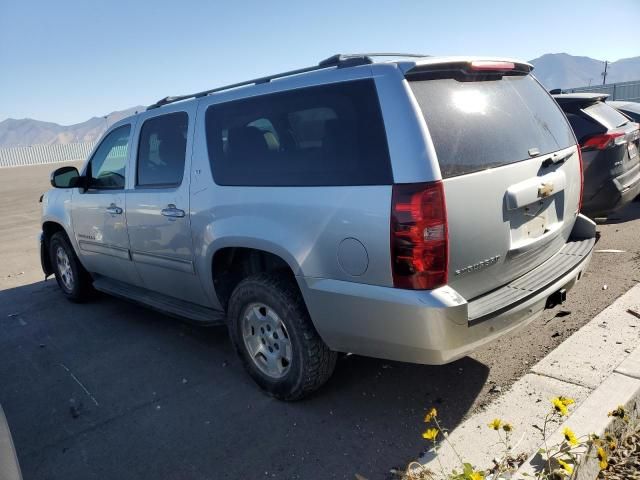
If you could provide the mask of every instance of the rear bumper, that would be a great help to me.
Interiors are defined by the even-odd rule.
[[[611,177],[605,181],[595,195],[583,203],[582,212],[592,218],[605,216],[610,213],[621,208],[631,201],[640,194],[640,165],[617,177]]]
[[[578,239],[568,243],[563,250],[531,272],[508,285],[475,300],[469,303],[454,290],[447,286],[431,291],[414,291],[325,279],[305,278],[300,284],[312,318],[319,333],[328,346],[335,350],[394,360],[427,364],[444,364],[464,356],[507,333],[525,325],[536,317],[543,310],[550,295],[562,289],[569,290],[578,280],[589,263],[595,242],[595,224],[583,216],[579,216],[573,234]]]

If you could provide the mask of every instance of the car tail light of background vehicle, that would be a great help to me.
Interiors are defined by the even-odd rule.
[[[620,132],[615,132],[613,133],[608,133],[596,135],[589,138],[581,144],[581,149],[592,149],[603,150],[613,145],[619,145],[625,143],[624,133]]]
[[[391,250],[393,281],[394,287],[410,289],[432,289],[445,285],[448,279],[448,230],[443,185],[441,181],[426,183],[402,184],[393,184],[391,222]]]

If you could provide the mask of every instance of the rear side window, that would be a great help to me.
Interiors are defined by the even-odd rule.
[[[188,126],[188,114],[184,112],[176,112],[152,118],[145,121],[141,130],[138,148],[137,175],[137,186],[158,186],[177,185],[181,184],[184,172],[186,149],[186,142]]]
[[[273,186],[324,186],[392,184],[392,176],[385,130],[373,79],[349,82],[306,88],[234,101],[210,106],[206,113],[206,131],[208,151],[215,181],[221,185]]]
[[[629,121],[628,118],[610,106],[602,102],[598,102],[585,108],[583,111],[588,115],[603,125],[608,129],[614,129],[623,125]]]
[[[581,143],[591,136],[606,132],[606,128],[588,116],[580,112],[576,113],[572,112],[566,112],[566,115],[574,131],[579,143]]]
[[[564,115],[547,93],[530,75],[520,76],[506,76],[499,80],[461,81],[449,78],[444,79],[411,81],[410,85],[421,109],[434,144],[443,177],[451,177],[517,162],[531,158],[530,152],[536,150],[541,154],[553,152],[575,144],[574,136]]]

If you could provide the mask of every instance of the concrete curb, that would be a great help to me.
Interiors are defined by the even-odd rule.
[[[636,416],[640,391],[640,347],[635,348],[640,338],[640,319],[628,311],[640,312],[640,284],[637,284],[551,352],[483,411],[476,413],[450,432],[448,439],[464,459],[479,468],[489,468],[492,464],[492,459],[501,453],[496,444],[498,440],[486,426],[493,418],[500,418],[514,425],[513,442],[513,454],[525,453],[531,456],[513,478],[522,478],[522,473],[532,473],[536,462],[535,455],[542,443],[542,433],[533,425],[542,426],[544,418],[551,407],[550,398],[561,396],[574,398],[577,404],[564,425],[552,424],[550,442],[555,444],[565,425],[570,426],[578,436],[594,433],[603,434],[608,429],[620,428],[606,413],[623,404]],[[460,469],[459,460],[448,443],[444,442],[440,447],[437,461],[432,452],[427,452],[418,460],[434,471],[440,471],[440,462],[448,473],[454,468]],[[598,473],[585,461],[577,470],[580,479],[593,478]]]

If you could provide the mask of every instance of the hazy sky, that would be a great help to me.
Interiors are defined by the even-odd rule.
[[[608,4],[602,0],[508,1],[439,1],[317,0],[312,2],[268,0],[248,1],[83,0],[0,0],[0,119],[27,117],[68,124],[139,104],[149,104],[164,96],[191,92],[284,70],[310,65],[337,52],[404,51],[432,54],[467,54],[511,56],[529,60],[546,53],[565,52],[609,61],[639,55],[640,0],[621,0]]]

